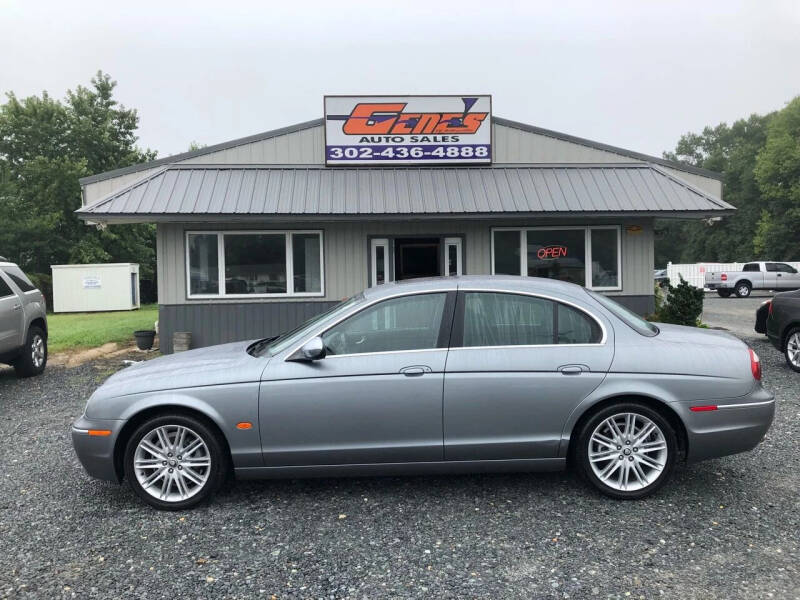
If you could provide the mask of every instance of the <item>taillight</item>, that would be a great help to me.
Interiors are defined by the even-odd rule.
[[[757,354],[749,347],[751,370],[753,378],[760,381],[762,377],[762,372],[760,360]]]
[[[723,281],[727,281],[727,274],[723,273],[721,276],[721,280]]]
[[[770,317],[773,313],[773,304],[771,300],[769,301],[767,301],[768,311],[768,315],[770,315]]]

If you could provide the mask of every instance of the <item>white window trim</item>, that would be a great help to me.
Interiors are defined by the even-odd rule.
[[[370,242],[370,260],[371,264],[370,275],[370,287],[373,287],[391,282],[389,264],[389,242],[388,238],[373,238]],[[382,246],[384,255],[384,280],[382,284],[377,284],[377,248]]]
[[[566,230],[585,231],[585,277],[584,286],[594,291],[622,291],[623,285],[621,234],[621,225],[598,225],[596,226],[556,226],[528,227],[524,228],[518,227],[497,227],[491,229],[491,273],[495,275],[495,231],[515,231],[520,232],[520,272],[523,276],[528,274],[527,247],[527,231],[543,231]],[[592,269],[591,230],[607,230],[617,230],[617,264],[618,286],[592,286]]]
[[[325,297],[325,289],[324,235],[322,230],[186,230],[184,234],[186,282],[186,299],[243,299],[266,298],[307,297]],[[287,291],[283,293],[253,294],[225,294],[225,277],[224,236],[229,235],[249,235],[247,234],[284,235],[286,248],[286,263]],[[189,235],[216,235],[217,241],[219,294],[191,294],[191,270],[189,244]],[[320,280],[321,288],[320,292],[294,292],[294,271],[292,245],[292,237],[297,234],[318,234],[320,239]]]
[[[442,276],[449,276],[448,262],[449,258],[449,246],[456,246],[456,276],[460,276],[463,274],[462,259],[462,237],[448,237],[443,239],[444,249],[444,257],[442,271]]]

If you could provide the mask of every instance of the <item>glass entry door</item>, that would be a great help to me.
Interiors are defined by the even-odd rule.
[[[369,246],[370,252],[369,283],[371,287],[388,282],[414,278],[444,276],[457,276],[463,274],[463,237],[432,236],[400,236],[381,238],[371,238]]]

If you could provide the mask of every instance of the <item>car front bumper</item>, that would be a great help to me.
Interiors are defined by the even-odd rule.
[[[687,462],[691,462],[730,455],[751,450],[764,439],[773,421],[775,412],[775,401],[773,395],[758,385],[750,394],[732,399],[703,401],[681,401],[672,405],[679,413],[686,427],[688,442]],[[716,406],[716,410],[708,410],[697,412],[691,410],[691,406]]]
[[[115,468],[114,451],[118,437],[126,421],[115,420],[88,419],[85,415],[73,422],[71,430],[73,446],[80,462],[90,476],[100,479],[119,483],[121,479]],[[90,435],[90,431],[111,431],[109,435]]]

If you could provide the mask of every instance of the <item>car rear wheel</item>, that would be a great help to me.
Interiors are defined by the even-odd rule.
[[[745,298],[750,296],[752,287],[747,283],[738,283],[735,292],[738,298]]]
[[[723,298],[729,298],[732,292],[728,289],[718,289],[717,292],[719,296]]]
[[[39,327],[33,326],[29,328],[25,346],[21,356],[13,363],[16,373],[22,377],[29,377],[41,374],[44,370],[47,362],[47,337],[44,331]]]
[[[577,465],[583,477],[605,495],[619,499],[639,499],[654,493],[667,482],[673,469],[677,452],[677,437],[672,427],[658,412],[643,404],[632,402],[626,402],[613,405],[600,410],[587,421],[580,430],[576,450]]]
[[[229,469],[227,453],[223,442],[215,431],[203,421],[192,416],[179,414],[169,414],[153,418],[140,425],[128,441],[124,458],[125,476],[134,492],[147,503],[161,510],[178,510],[192,508],[212,497],[225,479]]]
[[[794,328],[788,332],[785,348],[785,357],[788,365],[795,371],[800,372],[800,328]]]

